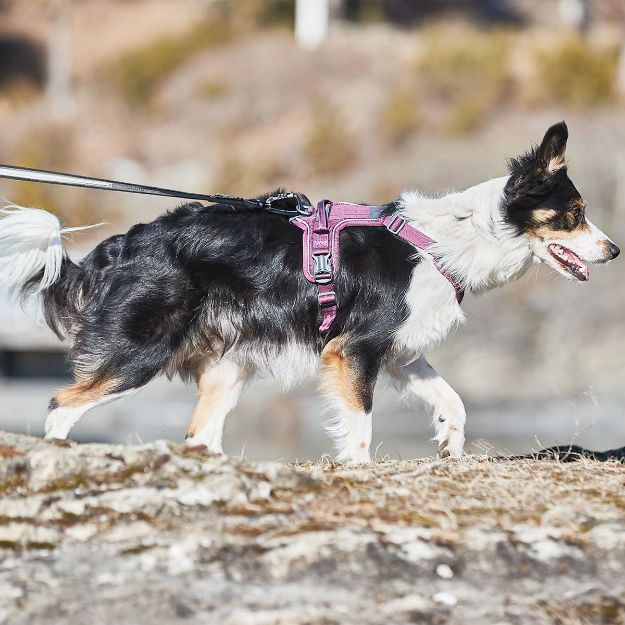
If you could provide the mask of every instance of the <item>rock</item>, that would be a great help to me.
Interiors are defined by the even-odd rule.
[[[473,625],[487,623],[552,624],[559,614],[579,614],[579,622],[622,622],[625,615],[625,587],[621,582],[625,559],[625,522],[622,512],[622,466],[589,462],[567,465],[544,461],[493,462],[482,456],[453,461],[383,462],[345,469],[334,465],[288,465],[272,462],[253,463],[202,454],[165,441],[135,446],[53,444],[32,438],[0,433],[0,624],[29,625],[75,622],[131,624],[136,622],[253,625],[416,623]]]

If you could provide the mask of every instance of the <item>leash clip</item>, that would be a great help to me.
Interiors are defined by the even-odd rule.
[[[267,211],[275,214],[288,215],[296,215],[298,214],[307,216],[311,214],[313,208],[305,205],[300,195],[290,192],[287,193],[277,194],[266,199],[263,206]],[[279,203],[287,204],[287,207],[275,205]],[[294,202],[296,203],[294,207],[288,206]]]

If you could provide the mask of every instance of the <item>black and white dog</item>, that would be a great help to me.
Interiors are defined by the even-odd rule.
[[[338,315],[327,337],[318,332],[320,313],[316,288],[302,274],[302,234],[283,216],[222,206],[208,208],[196,203],[183,205],[150,223],[134,225],[128,232],[102,241],[81,263],[73,263],[62,249],[61,238],[64,232],[55,216],[38,209],[8,209],[0,224],[0,279],[6,286],[41,295],[47,325],[71,343],[69,357],[76,382],[54,395],[44,429],[48,438],[65,438],[74,424],[90,409],[137,390],[161,373],[196,380],[200,397],[187,430],[187,442],[221,454],[223,423],[249,379],[256,375],[271,375],[286,386],[320,372],[322,390],[329,397],[334,414],[327,428],[336,443],[339,461],[362,463],[370,460],[372,394],[378,376],[385,371],[405,396],[420,399],[431,411],[440,455],[458,457],[463,452],[465,412],[461,399],[428,363],[423,355],[444,339],[452,327],[465,319],[452,285],[435,266],[433,256],[473,294],[520,278],[534,262],[543,262],[570,280],[588,281],[587,263],[604,263],[616,257],[620,250],[586,218],[584,201],[567,174],[565,151],[568,133],[564,122],[549,128],[540,146],[509,163],[510,174],[434,200],[411,191],[385,207],[386,214],[399,213],[438,243],[424,254],[382,228],[347,228],[341,235],[342,265],[336,280]]]

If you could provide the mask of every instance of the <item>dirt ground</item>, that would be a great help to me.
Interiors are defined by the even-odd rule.
[[[250,462],[205,456],[164,441],[141,446],[53,444],[18,435],[0,434],[0,622],[9,624],[94,623],[196,623],[274,625],[412,623],[498,625],[615,624],[625,622],[623,465],[597,462],[500,461],[472,455],[460,461],[424,460],[406,462],[388,461],[350,469],[326,462],[301,465]]]

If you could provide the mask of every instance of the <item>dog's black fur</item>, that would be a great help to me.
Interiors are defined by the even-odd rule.
[[[44,309],[47,322],[59,336],[69,334],[74,339],[69,356],[76,377],[93,381],[116,379],[111,394],[142,386],[160,372],[192,375],[197,360],[217,347],[222,353],[229,350],[232,333],[222,333],[220,320],[227,320],[234,328],[239,348],[244,343],[259,352],[294,341],[311,345],[319,353],[327,341],[341,333],[356,337],[347,350],[356,357],[365,381],[374,379],[394,332],[407,314],[405,297],[413,267],[417,264],[412,247],[383,229],[353,228],[343,232],[341,241],[342,267],[336,282],[338,316],[328,337],[319,335],[320,311],[316,287],[306,280],[302,271],[302,243],[300,231],[290,225],[287,217],[221,205],[207,207],[190,202],[147,224],[134,225],[126,234],[113,236],[99,244],[78,266],[65,257],[60,280],[44,292]],[[396,210],[395,203],[384,207],[385,215]],[[372,392],[367,392],[366,403],[370,405]],[[39,275],[30,284],[38,283]]]
[[[617,448],[601,452],[589,450],[576,445],[554,446],[535,452],[529,454],[514,456],[498,457],[498,459],[509,460],[520,460],[524,459],[537,460],[555,460],[561,462],[568,463],[580,461],[586,459],[602,462],[608,462],[612,461],[621,463],[625,463],[625,447]]]
[[[549,128],[540,146],[536,146],[527,153],[509,161],[510,178],[505,188],[504,217],[519,235],[545,227],[555,231],[570,231],[580,226],[584,217],[584,207],[581,195],[569,177],[564,159],[569,130],[563,121]],[[543,210],[554,211],[547,221],[535,211],[538,206]],[[550,163],[559,161],[563,164],[550,172]]]

